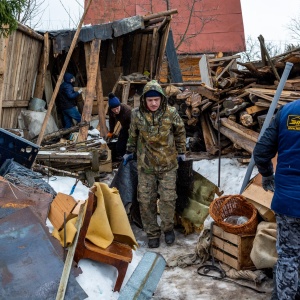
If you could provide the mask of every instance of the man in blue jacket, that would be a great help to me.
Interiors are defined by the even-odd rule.
[[[78,122],[77,123],[81,122],[81,116],[77,108],[77,98],[82,92],[81,88],[78,92],[74,91],[73,83],[75,79],[73,75],[69,73],[65,73],[64,77],[64,81],[61,85],[59,91],[57,103],[63,115],[64,122],[65,128],[69,128],[73,126],[72,119],[73,119]]]
[[[275,213],[277,226],[277,241],[276,245],[278,256],[276,271],[276,283],[272,299],[299,299],[300,290],[298,290],[300,258],[300,99],[282,107],[278,111],[274,119],[271,123],[255,146],[253,154],[255,162],[262,177],[262,185],[265,190],[274,192],[271,208]],[[271,160],[278,153],[276,171],[275,177]]]

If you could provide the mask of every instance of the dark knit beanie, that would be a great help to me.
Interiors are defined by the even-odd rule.
[[[109,98],[108,105],[109,103],[109,108],[115,108],[119,106],[121,105],[119,104],[121,104],[119,99],[112,93],[109,93]]]
[[[159,91],[154,90],[150,90],[146,92],[144,96],[145,97],[160,97],[162,96],[161,93],[157,92]]]

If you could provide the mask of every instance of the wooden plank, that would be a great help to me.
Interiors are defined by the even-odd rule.
[[[121,36],[117,38],[117,47],[116,52],[115,65],[116,67],[120,67],[122,65],[122,61],[123,47],[124,38],[125,37]],[[101,57],[102,55],[102,50],[101,52]],[[101,58],[100,59],[101,61]]]
[[[153,36],[152,34],[148,34],[147,46],[146,53],[145,61],[144,66],[144,71],[148,71],[150,74],[150,70],[151,66],[150,67],[151,62],[150,58],[151,54],[152,42]]]
[[[106,137],[107,135],[106,117],[106,113],[104,104],[104,100],[102,83],[100,67],[100,65],[99,64],[97,72],[96,87],[97,100],[98,108],[98,113],[99,123],[97,127],[99,129],[101,137]]]
[[[36,97],[42,99],[43,97],[44,88],[45,82],[45,75],[49,60],[49,34],[47,31],[44,35],[44,41],[43,52],[41,57],[37,76],[35,89],[34,93],[34,97]]]
[[[2,117],[3,111],[2,109],[4,93],[5,87],[4,89],[5,75],[7,60],[7,52],[9,39],[7,38],[1,38],[0,41],[0,126],[3,127],[2,122]]]
[[[246,150],[247,152],[252,153],[254,149],[256,143],[244,137],[240,134],[230,129],[223,126],[220,127],[220,132],[228,138],[235,144],[236,144]],[[217,130],[217,126],[215,126],[216,131]]]
[[[213,235],[214,235],[218,237],[223,239],[224,240],[228,240],[235,244],[237,244],[239,240],[238,236],[231,233],[226,232],[218,226],[214,225],[213,228]]]
[[[148,35],[144,34],[142,36],[141,42],[141,46],[140,50],[139,59],[138,72],[142,73],[146,70],[145,65],[146,53],[147,49]]]
[[[94,99],[96,82],[97,78],[97,74],[99,66],[99,56],[101,44],[101,40],[97,39],[96,39],[92,41],[91,48],[91,52],[88,70],[88,77],[86,91],[86,96],[83,109],[81,122],[90,122],[91,120],[93,104]],[[78,141],[85,141],[87,137],[88,133],[88,126],[85,126],[80,128],[78,137]]]
[[[234,258],[230,256],[226,253],[221,251],[220,250],[213,247],[213,254],[215,258],[238,270],[240,269],[240,266],[237,260],[237,259]]]
[[[11,75],[14,82],[14,86],[12,87],[11,88],[12,91],[11,98],[7,98],[10,99],[17,99],[17,93],[23,83],[22,81],[22,84],[19,80],[20,70],[22,58],[22,40],[23,36],[21,32],[20,31],[16,31],[16,41],[14,49],[14,61],[12,73]]]
[[[122,103],[127,104],[130,90],[130,82],[123,84],[122,99]]]
[[[212,88],[213,86],[213,82],[211,76],[211,71],[208,62],[207,56],[204,54],[201,58],[199,62],[200,76],[201,74],[201,81],[207,85],[207,86]]]
[[[159,45],[160,47],[158,55],[156,71],[156,76],[159,81],[160,77],[160,74],[162,66],[162,62],[165,54],[166,46],[170,29],[171,23],[171,19],[167,20],[167,25],[166,25],[162,34],[160,45]]]
[[[24,107],[27,107],[29,103],[29,100],[3,100],[2,107],[5,108]]]
[[[139,57],[140,53],[141,44],[142,38],[142,34],[140,33],[136,34],[135,33],[133,45],[132,56],[133,59],[131,60],[130,73],[133,73],[138,71],[138,68],[140,63],[138,59],[137,58]]]
[[[79,213],[75,226],[77,230],[75,236],[74,240],[71,246],[69,247],[67,256],[63,271],[58,290],[56,298],[56,300],[63,300],[64,298],[67,287],[68,281],[69,276],[73,262],[74,256],[78,241],[79,234],[83,223],[84,217],[84,205],[81,205]]]
[[[106,67],[109,68],[114,68],[115,66],[116,50],[117,44],[117,40],[115,39],[113,39],[108,41],[109,43],[107,55]]]
[[[158,42],[159,35],[158,32],[157,28],[154,28],[153,30],[152,43],[150,57],[150,78],[153,79],[155,74],[154,75],[156,63],[156,50]]]
[[[239,124],[230,120],[231,119],[225,118],[221,118],[220,120],[222,125],[240,134],[246,138],[254,142],[257,142],[259,135],[260,134]]]
[[[218,148],[215,145],[212,138],[210,128],[209,130],[209,125],[205,117],[202,117],[200,118],[202,131],[203,132],[203,136],[207,152],[213,155],[217,153],[218,152]]]
[[[55,102],[56,97],[58,93],[59,88],[68,65],[72,54],[76,44],[82,25],[86,14],[89,8],[92,1],[93,0],[89,0],[84,11],[73,39],[62,69],[56,84],[52,97],[48,106],[47,112],[37,141],[37,145],[40,145],[43,138],[44,134],[53,106]]]
[[[213,246],[217,247],[218,248],[223,250],[224,251],[229,253],[237,258],[238,258],[239,251],[238,250],[237,244],[228,243],[228,242],[221,239],[217,237],[214,237],[212,242]]]
[[[248,114],[254,114],[258,112],[263,111],[267,109],[267,107],[265,107],[254,105],[255,106],[247,107],[246,110]]]
[[[224,73],[229,70],[229,69],[233,64],[235,61],[235,59],[234,59],[230,61],[227,65],[222,71],[216,78],[216,82],[219,78],[221,78]]]

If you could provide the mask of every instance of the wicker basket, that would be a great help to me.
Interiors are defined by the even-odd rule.
[[[252,234],[256,232],[258,221],[256,208],[250,203],[246,201],[245,197],[238,195],[226,195],[215,199],[210,205],[209,209],[209,213],[214,220],[217,225],[227,232],[235,234]],[[244,216],[248,218],[248,220],[246,223],[239,225],[233,225],[224,221],[224,219],[228,217],[233,215],[238,216]]]

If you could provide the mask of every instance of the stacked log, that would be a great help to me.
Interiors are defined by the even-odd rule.
[[[263,61],[244,63],[237,61],[238,56],[211,58],[203,57],[199,63],[202,82],[198,84],[187,85],[177,84],[170,84],[165,89],[169,104],[176,106],[186,126],[188,138],[195,139],[195,134],[199,139],[198,148],[190,148],[191,152],[205,151],[211,155],[216,155],[220,150],[222,154],[230,150],[239,152],[245,156],[250,156],[256,143],[266,114],[276,92],[280,77],[283,72],[286,62],[292,62],[294,65],[278,102],[277,108],[300,98],[300,77],[297,77],[300,69],[300,48],[272,58],[268,61]],[[217,139],[219,131],[221,138]]]

